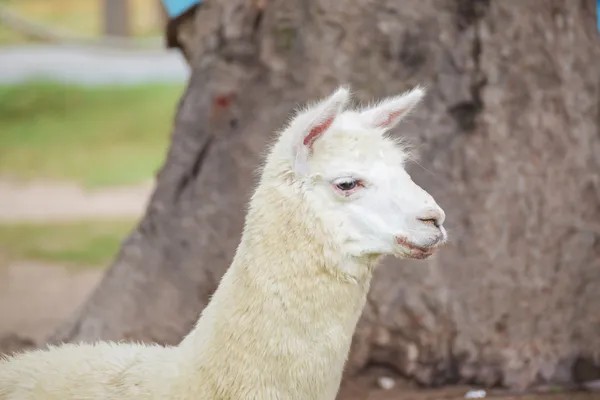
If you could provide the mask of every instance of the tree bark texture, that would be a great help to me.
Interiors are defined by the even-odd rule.
[[[540,382],[570,382],[578,378],[576,364],[598,365],[600,350],[600,142],[599,86],[600,42],[594,19],[595,0],[297,0],[213,0],[205,3],[178,25],[177,39],[194,71],[179,107],[169,152],[145,217],[125,243],[104,280],[77,315],[65,324],[52,340],[132,339],[174,344],[191,328],[230,262],[240,236],[247,201],[256,182],[254,171],[274,130],[281,128],[295,106],[328,93],[340,83],[352,83],[356,98],[363,102],[402,92],[420,83],[429,87],[425,101],[398,130],[409,137],[421,157],[411,169],[414,179],[434,196],[446,212],[451,243],[431,262],[387,260],[376,274],[367,307],[357,329],[346,373],[352,375],[372,366],[385,366],[428,386],[463,381],[521,388]]]

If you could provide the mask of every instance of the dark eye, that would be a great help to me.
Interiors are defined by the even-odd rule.
[[[337,184],[336,183],[337,188],[343,191],[349,191],[355,188],[358,184],[359,183],[355,180],[350,180],[348,181],[344,181]]]

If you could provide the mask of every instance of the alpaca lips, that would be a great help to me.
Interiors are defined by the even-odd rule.
[[[410,242],[405,238],[401,237],[397,237],[396,242],[400,245],[404,246],[410,250],[410,257],[416,259],[425,259],[429,257],[434,254],[435,250],[433,247],[427,247],[419,246]]]

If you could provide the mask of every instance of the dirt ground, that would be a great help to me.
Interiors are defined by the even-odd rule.
[[[153,187],[152,182],[132,187],[121,187],[87,191],[72,183],[38,182],[32,182],[24,183],[4,178],[0,180],[0,222],[33,222],[70,221],[91,218],[141,216],[144,211]]]
[[[43,341],[61,322],[76,310],[99,282],[103,272],[95,269],[73,271],[61,266],[23,260],[10,263],[4,262],[0,253],[0,352],[10,352],[22,346],[32,346]],[[73,220],[90,217],[113,216],[139,216],[143,211],[151,189],[149,185],[139,187],[114,189],[93,193],[86,192],[75,186],[65,184],[33,183],[26,185],[0,180],[0,222]],[[374,371],[355,380],[344,382],[338,400],[390,400],[394,399],[411,400],[453,400],[464,399],[467,392],[478,388],[454,387],[432,390],[420,389],[398,378],[388,379],[383,371]],[[503,391],[487,391],[486,398],[520,399],[527,400],[600,400],[600,393],[562,393],[512,396]],[[382,390],[382,379],[394,384],[392,388]],[[43,203],[38,202],[40,198],[45,199]]]
[[[338,396],[338,400],[454,400],[465,399],[468,392],[474,393],[479,389],[465,386],[457,386],[438,389],[424,389],[416,388],[407,383],[399,384],[394,388],[390,390],[381,389],[376,383],[377,378],[373,376],[360,377],[356,382],[345,382],[340,391]],[[500,390],[486,391],[484,399],[521,400],[596,400],[600,399],[600,394],[577,392],[571,392],[548,394],[511,394],[506,391]]]
[[[92,269],[74,273],[63,267],[28,261],[21,261],[0,269],[0,337],[13,333],[32,339],[36,342],[40,343],[57,327],[59,323],[73,313],[99,281],[103,271]]]
[[[63,266],[28,260],[8,261],[4,254],[0,254],[0,338],[10,338],[12,333],[39,343],[56,328],[59,323],[73,313],[100,280],[103,272],[98,269],[71,270]],[[73,221],[91,218],[120,218],[139,217],[143,213],[152,188],[152,184],[87,191],[71,183],[41,182],[29,182],[25,183],[6,178],[0,178],[0,223]],[[3,341],[6,348],[11,341],[10,347],[16,346],[17,339]]]

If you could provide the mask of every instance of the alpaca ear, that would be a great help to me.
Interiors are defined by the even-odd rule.
[[[413,89],[401,95],[388,98],[376,105],[361,112],[361,117],[369,126],[387,129],[393,128],[396,125],[404,118],[425,95],[425,90],[418,86]]]
[[[340,86],[333,94],[304,111],[300,112],[296,117],[295,129],[297,133],[294,145],[294,163],[295,169],[299,172],[305,170],[308,159],[314,143],[328,130],[335,120],[343,111],[350,98],[350,93],[348,87]]]

